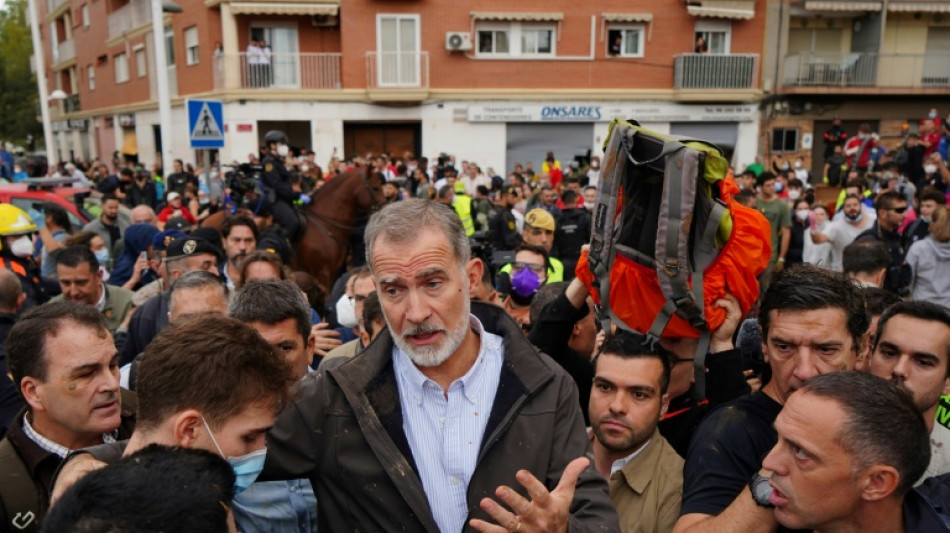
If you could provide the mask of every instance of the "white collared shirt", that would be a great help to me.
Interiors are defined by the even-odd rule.
[[[424,375],[398,346],[394,345],[392,355],[403,416],[403,429],[409,443],[432,514],[441,531],[462,531],[468,516],[467,488],[475,468],[479,451],[497,390],[504,359],[503,338],[485,331],[476,317],[470,316],[471,327],[480,336],[480,348],[476,361],[466,374],[452,383],[446,394],[438,384]]]

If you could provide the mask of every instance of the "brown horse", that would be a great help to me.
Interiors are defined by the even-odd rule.
[[[336,275],[344,264],[350,233],[359,222],[365,223],[367,219],[357,220],[358,211],[368,213],[382,205],[385,201],[382,193],[383,177],[380,173],[364,169],[346,172],[328,181],[318,190],[313,193],[311,202],[304,211],[306,222],[306,233],[296,244],[295,269],[309,272],[322,287],[329,293]]]
[[[312,201],[302,212],[306,220],[305,234],[294,244],[295,252],[294,269],[309,272],[328,293],[336,276],[344,262],[350,233],[357,224],[358,211],[369,212],[383,204],[382,184],[384,180],[381,174],[364,169],[346,172],[328,181],[318,190],[312,194]],[[210,216],[201,223],[202,227],[213,227],[220,231],[227,213],[219,212]]]

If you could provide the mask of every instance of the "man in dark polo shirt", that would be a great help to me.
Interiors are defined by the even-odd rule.
[[[684,490],[681,514],[674,532],[735,531],[774,531],[777,524],[772,512],[754,499],[747,486],[760,469],[762,460],[778,441],[774,423],[788,397],[810,378],[820,374],[852,369],[863,349],[863,338],[868,329],[870,319],[860,287],[843,275],[808,265],[798,265],[780,273],[765,294],[758,318],[763,335],[763,350],[771,370],[771,381],[760,391],[740,398],[709,414],[699,427],[691,442],[684,467]]]
[[[929,430],[911,398],[894,383],[863,373],[851,371],[817,376],[791,395],[774,424],[780,439],[762,463],[770,478],[756,485],[761,498],[767,496],[777,521],[785,527],[822,533],[837,531],[904,531],[908,533],[928,533],[948,530],[944,504],[937,503],[912,487],[926,469],[930,456]]]
[[[134,395],[120,394],[116,349],[104,318],[95,307],[72,302],[54,302],[30,310],[12,328],[6,346],[10,372],[28,406],[15,417],[4,440],[0,442],[0,531],[39,531],[39,523],[49,508],[49,489],[53,476],[63,459],[72,450],[130,437],[134,424]]]

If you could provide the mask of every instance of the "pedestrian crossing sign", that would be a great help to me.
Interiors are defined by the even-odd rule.
[[[195,149],[224,148],[223,110],[221,101],[203,100],[187,100],[188,121],[190,146]]]

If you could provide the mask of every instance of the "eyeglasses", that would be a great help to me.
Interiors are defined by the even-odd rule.
[[[520,271],[526,268],[530,268],[534,272],[537,274],[542,274],[545,272],[545,268],[543,264],[532,263],[522,262],[513,262],[512,265],[512,271]]]
[[[897,212],[895,213],[901,214],[905,213],[908,207],[904,206],[905,207],[891,208],[886,208],[887,210]]]

